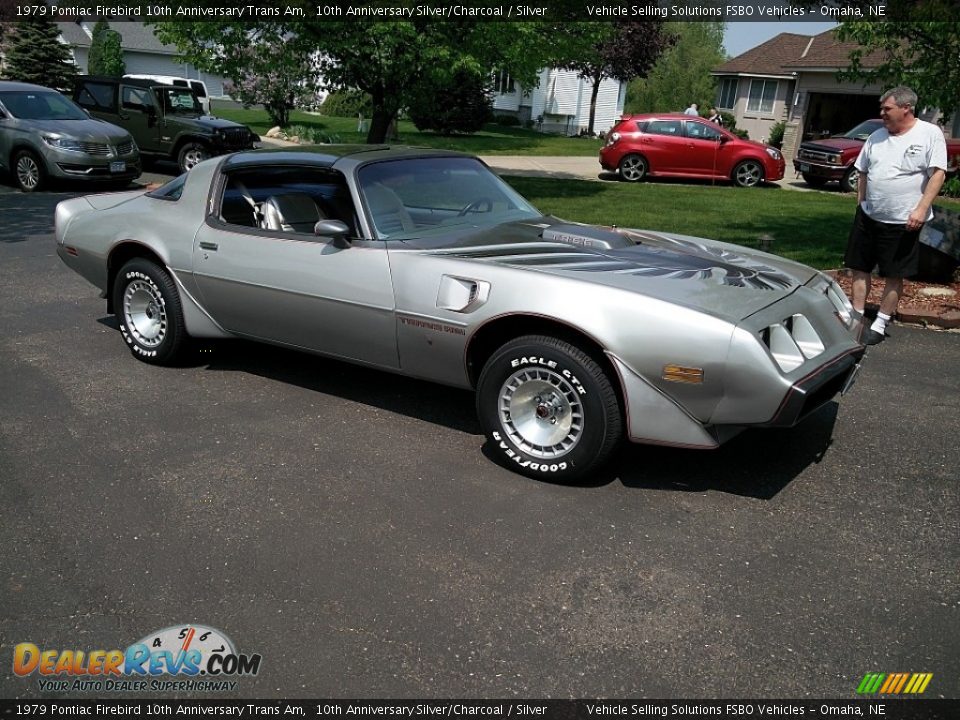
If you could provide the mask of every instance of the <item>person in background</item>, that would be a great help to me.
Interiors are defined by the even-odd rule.
[[[690,116],[698,116],[699,114],[698,107],[697,103],[692,103],[689,107],[685,109],[684,114]]]
[[[916,118],[917,95],[910,87],[898,86],[887,91],[880,97],[880,115],[884,126],[869,136],[854,165],[858,172],[858,204],[846,251],[845,265],[852,270],[852,306],[862,316],[870,287],[872,270],[876,265],[885,282],[877,318],[860,339],[865,345],[875,345],[885,340],[887,324],[896,312],[903,286],[903,278],[917,274],[919,267],[919,236],[922,226],[933,217],[931,206],[943,185],[947,163],[945,137],[938,126]]]
[[[716,108],[711,108],[708,118],[709,121],[717,124],[723,127],[723,121],[721,116],[719,112]]]

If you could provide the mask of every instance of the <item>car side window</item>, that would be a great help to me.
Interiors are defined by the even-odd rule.
[[[682,136],[682,124],[680,120],[652,120],[647,124],[646,133],[651,134],[678,137]]]
[[[357,220],[355,209],[346,180],[340,172],[323,168],[306,168],[289,167],[238,169],[227,175],[217,209],[217,219],[240,232],[252,229],[274,233],[314,236],[314,225],[321,220],[338,220],[346,224],[351,236],[356,236]]]
[[[708,124],[694,121],[686,121],[686,136],[693,139],[699,139],[715,141],[722,136],[721,132]]]
[[[121,104],[124,109],[130,109],[145,112],[148,106],[152,106],[153,104],[150,98],[150,91],[146,89],[142,88],[127,86],[123,86],[121,90]]]
[[[90,82],[84,82],[77,94],[76,102],[82,107],[93,110],[111,112],[116,112],[117,108],[116,103],[116,86],[111,84]]]

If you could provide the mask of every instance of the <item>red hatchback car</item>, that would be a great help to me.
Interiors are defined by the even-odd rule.
[[[608,135],[607,143],[600,151],[600,163],[606,171],[618,170],[622,179],[635,182],[650,176],[678,177],[729,180],[738,186],[751,187],[765,181],[775,181],[784,177],[785,161],[778,148],[742,139],[706,119],[678,114],[637,114],[623,117]]]

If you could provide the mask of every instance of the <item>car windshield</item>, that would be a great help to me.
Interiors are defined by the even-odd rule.
[[[861,123],[843,135],[846,139],[865,140],[875,131],[882,127],[882,121],[877,119],[871,119]]]
[[[540,217],[540,213],[477,159],[464,157],[438,157],[390,160],[365,166],[358,172],[359,183],[379,239],[409,239],[441,235],[457,227],[487,227],[507,222]]]
[[[24,120],[82,120],[89,119],[88,115],[78,106],[62,95],[53,91],[5,91],[0,93],[0,101],[13,117]]]
[[[161,95],[165,113],[196,115],[201,113],[201,108],[192,91],[186,88],[174,87],[158,89]]]

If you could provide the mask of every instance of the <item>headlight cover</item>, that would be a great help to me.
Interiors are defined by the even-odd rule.
[[[765,149],[768,155],[775,160],[780,160],[781,154],[776,148],[770,147],[766,147]]]
[[[821,272],[808,283],[809,288],[826,295],[834,307],[836,316],[847,329],[851,329],[854,323],[854,310],[852,305],[844,292],[832,277]]]
[[[79,141],[54,135],[43,134],[41,136],[45,144],[54,148],[65,151],[83,153],[85,150]]]

